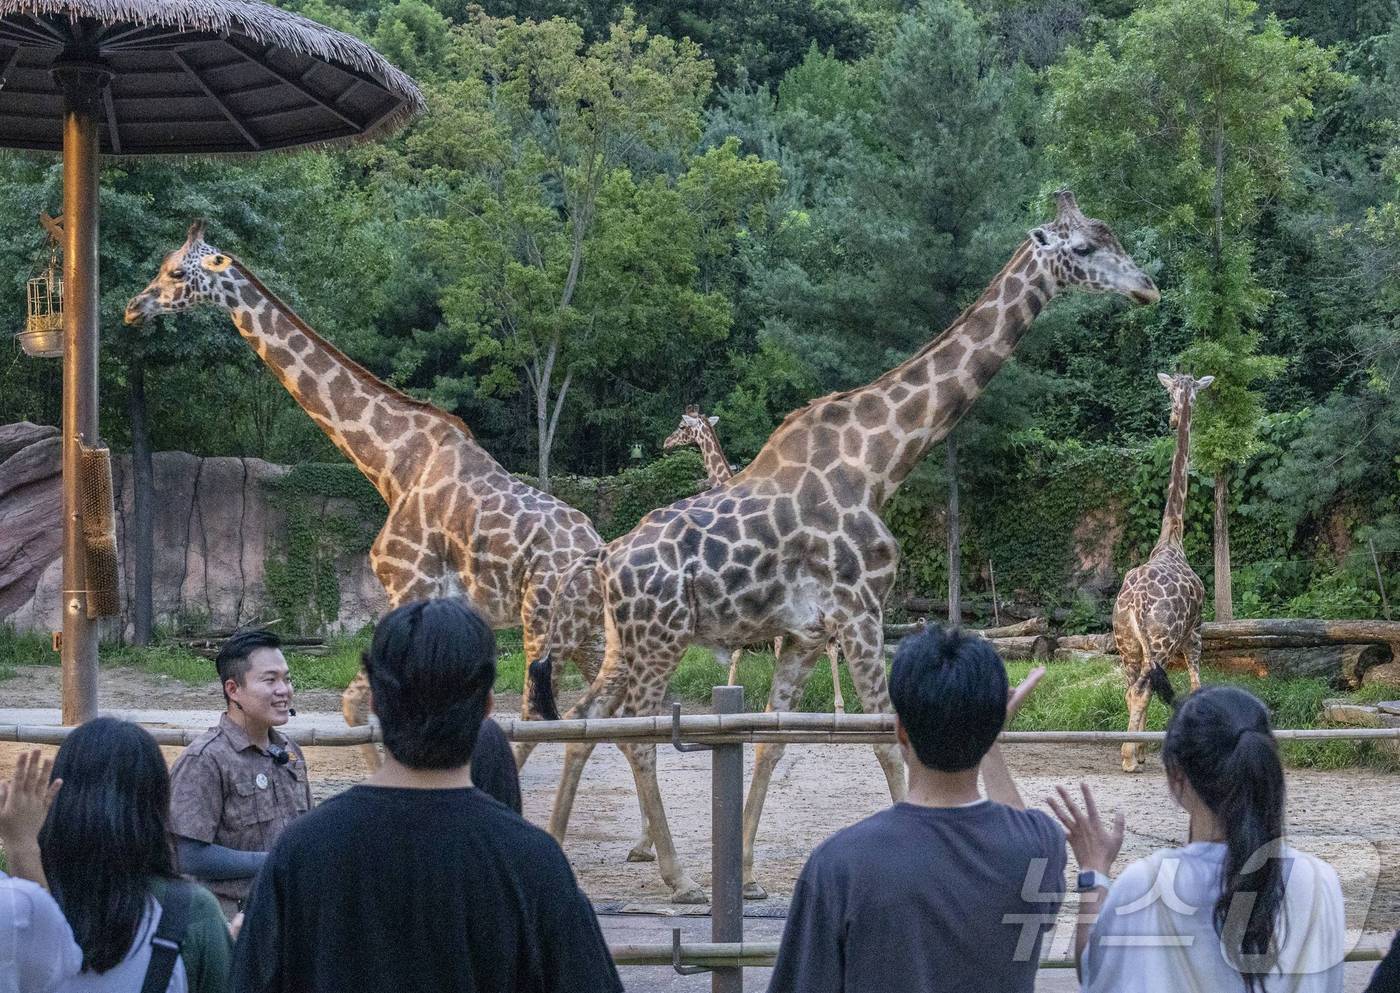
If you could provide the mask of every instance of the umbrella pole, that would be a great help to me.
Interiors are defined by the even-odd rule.
[[[55,66],[54,75],[64,91],[63,196],[64,356],[62,462],[63,524],[62,671],[62,723],[69,725],[80,724],[97,714],[97,629],[89,614],[79,483],[80,444],[97,445],[98,325],[99,273],[98,244],[98,125],[102,91],[111,75],[105,67],[95,62],[74,62]]]

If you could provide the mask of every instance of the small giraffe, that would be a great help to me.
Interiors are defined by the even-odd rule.
[[[864,386],[818,399],[787,417],[750,465],[723,485],[648,514],[632,531],[584,557],[603,590],[606,654],[602,671],[570,713],[598,719],[624,709],[646,717],[659,713],[673,671],[687,645],[698,642],[736,647],[784,635],[784,651],[776,663],[768,710],[791,710],[823,645],[836,636],[866,713],[890,712],[882,643],[882,608],[895,577],[899,547],[878,512],[929,449],[947,435],[1013,351],[1041,309],[1058,293],[1073,287],[1122,294],[1141,304],[1156,301],[1159,293],[1103,222],[1084,217],[1070,192],[1063,190],[1055,220],[1035,228],[980,297],[946,330],[913,357]],[[656,777],[654,745],[625,745],[662,875],[677,902],[703,902],[705,894],[678,862]],[[752,899],[766,895],[753,877],[753,848],[766,789],[783,746],[760,743],[744,817],[744,893]],[[589,744],[569,744],[549,829],[562,840]],[[533,662],[534,709],[543,717],[555,717],[551,657]],[[904,766],[896,746],[875,747],[893,799],[904,797]]]
[[[1154,689],[1169,704],[1174,694],[1165,667],[1174,659],[1183,659],[1188,669],[1192,692],[1200,688],[1199,666],[1202,648],[1200,620],[1205,593],[1203,583],[1190,567],[1183,548],[1183,520],[1189,476],[1190,423],[1196,396],[1215,380],[1211,375],[1198,380],[1187,374],[1157,374],[1172,399],[1171,426],[1177,433],[1166,505],[1157,542],[1145,564],[1128,571],[1114,605],[1113,624],[1115,642],[1124,664],[1129,731],[1143,731],[1149,699]],[[1122,769],[1127,772],[1136,771],[1146,752],[1142,743],[1125,743],[1122,747]]]
[[[703,416],[695,404],[686,409],[676,430],[663,441],[663,450],[692,444],[700,450],[711,489],[726,482],[734,475],[734,469],[725,456],[714,427],[718,420],[717,416]],[[844,714],[844,702],[839,674],[839,647],[833,638],[826,647],[830,663],[834,697],[833,704],[835,714]],[[733,651],[729,661],[728,685],[737,685],[737,669],[746,649],[738,648]],[[774,640],[774,661],[782,654],[782,636]]]
[[[167,256],[153,281],[127,304],[127,324],[209,303],[228,311],[238,331],[308,415],[376,488],[390,509],[386,521],[370,549],[371,564],[393,607],[418,598],[463,595],[496,629],[522,625],[527,653],[540,650],[552,614],[562,626],[554,648],[592,679],[601,661],[597,606],[585,623],[569,623],[572,604],[549,610],[556,578],[580,553],[600,547],[601,539],[584,513],[515,479],[482,449],[462,420],[384,384],[325,340],[263,285],[242,262],[204,242],[204,222],[195,222],[184,245]],[[345,693],[342,704],[348,724],[364,724],[370,707],[368,682],[361,672]],[[371,769],[380,764],[376,747],[368,744],[363,752]],[[582,632],[582,640],[569,640],[573,631]]]

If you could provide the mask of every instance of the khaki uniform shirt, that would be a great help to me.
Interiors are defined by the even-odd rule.
[[[190,744],[173,766],[170,830],[176,835],[241,851],[268,851],[287,824],[310,809],[312,804],[306,765],[300,748],[275,730],[269,730],[270,743],[286,748],[292,759],[279,767],[268,753],[252,743],[243,729],[225,714],[216,726]],[[219,896],[240,901],[248,895],[253,879],[208,881],[206,885]]]

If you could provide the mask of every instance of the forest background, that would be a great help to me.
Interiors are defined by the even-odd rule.
[[[1143,560],[1157,534],[1172,448],[1160,370],[1217,376],[1197,409],[1187,553],[1215,596],[1207,616],[1377,616],[1400,589],[1400,11],[1395,0],[922,0],[669,0],[464,3],[459,0],[308,0],[281,5],[363,37],[423,84],[431,111],[394,139],[345,151],[245,161],[110,164],[103,172],[102,435],[141,466],[165,449],[330,466],[288,478],[319,491],[357,493],[358,478],[218,313],[208,311],[124,329],[119,315],[196,216],[210,219],[209,241],[241,258],[328,338],[384,379],[462,416],[497,460],[596,515],[610,537],[645,510],[696,489],[701,470],[693,453],[660,457],[659,446],[690,402],[713,415],[731,461],[748,461],[784,415],[816,395],[862,383],[915,351],[973,299],[1068,183],[1089,215],[1104,218],[1163,289],[1155,308],[1078,294],[1055,303],[959,429],[906,483],[886,512],[903,545],[902,590],[942,596],[952,567],[961,594],[984,604],[993,577],[1001,594],[1069,612],[1071,624],[1101,627],[1109,591],[1075,591],[1072,534],[1098,513],[1123,525],[1112,552],[1119,570]],[[35,216],[60,203],[59,166],[46,160],[0,157],[0,299],[19,324],[26,280],[48,256]],[[12,355],[0,360],[0,420],[60,421],[59,365]]]

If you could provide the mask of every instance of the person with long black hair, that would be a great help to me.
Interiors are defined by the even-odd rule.
[[[1124,819],[1120,813],[1109,826],[1100,818],[1090,787],[1081,783],[1083,809],[1062,786],[1049,801],[1063,825],[1080,868],[1081,905],[1075,945],[1082,987],[1086,993],[1341,993],[1345,947],[1345,918],[1340,885],[1335,871],[1322,860],[1284,844],[1286,782],[1266,707],[1255,697],[1236,687],[1215,686],[1192,693],[1176,709],[1168,725],[1162,756],[1172,799],[1190,815],[1187,846],[1161,850],[1127,867],[1110,886],[1107,875],[1123,841]]]
[[[59,987],[62,993],[140,993],[150,972],[168,970],[168,979],[154,987],[174,993],[223,993],[227,988],[233,943],[215,897],[202,887],[177,878],[168,830],[170,782],[165,760],[151,735],[135,724],[103,716],[80,726],[65,739],[54,762],[53,777],[63,781],[38,836],[43,868],[51,892],[67,918],[82,954],[82,972]]]

